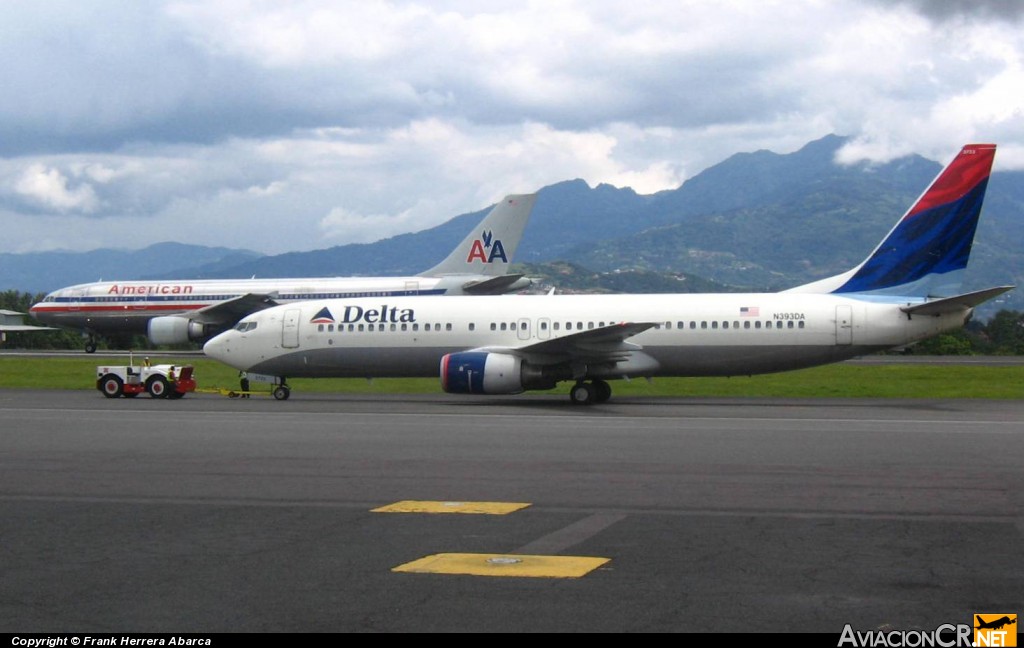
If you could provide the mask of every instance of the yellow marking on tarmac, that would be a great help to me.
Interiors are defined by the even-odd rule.
[[[496,554],[443,553],[425,557],[393,568],[392,572],[450,574],[504,577],[564,578],[579,578],[609,562],[610,558],[590,557]]]
[[[415,501],[409,500],[396,503],[374,509],[370,512],[401,513],[428,513],[433,514],[446,513],[504,515],[529,507],[531,503],[483,502],[436,501]]]

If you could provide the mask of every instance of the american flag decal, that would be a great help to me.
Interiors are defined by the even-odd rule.
[[[759,316],[759,307],[740,307],[740,317],[755,317]]]

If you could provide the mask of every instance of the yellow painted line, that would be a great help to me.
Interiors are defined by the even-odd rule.
[[[393,572],[416,573],[451,574],[502,577],[569,578],[579,578],[609,562],[609,558],[592,557],[492,554],[441,553],[425,557],[393,568]]]
[[[401,513],[426,513],[430,514],[449,513],[501,515],[508,514],[530,506],[530,503],[484,502],[436,501],[417,501],[407,500],[374,509],[370,512]]]

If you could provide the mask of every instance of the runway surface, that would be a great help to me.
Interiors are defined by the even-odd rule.
[[[296,394],[287,402],[193,394],[181,400],[105,399],[97,392],[0,390],[0,632],[218,632],[573,631],[828,632],[890,628],[931,630],[944,623],[970,623],[975,613],[1024,613],[1024,402],[618,398],[594,407],[571,406],[563,394],[493,398]],[[608,562],[576,578],[518,576],[502,570],[520,557],[542,556],[603,558]],[[439,553],[496,554],[485,576],[395,572],[395,568]],[[372,509],[405,500],[437,500],[442,511],[465,501],[530,504],[505,515],[382,513]]]

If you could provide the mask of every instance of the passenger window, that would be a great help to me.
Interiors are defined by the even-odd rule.
[[[474,331],[475,329],[475,323],[469,323],[468,327],[469,331]]]
[[[798,328],[802,329],[805,328],[805,323],[804,321],[800,321],[799,323],[798,321]]]

